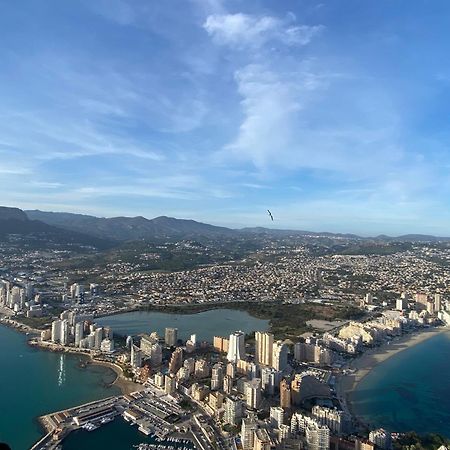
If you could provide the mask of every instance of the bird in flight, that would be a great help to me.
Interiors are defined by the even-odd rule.
[[[274,221],[274,219],[272,214],[270,210],[267,210],[268,213],[272,221]]]

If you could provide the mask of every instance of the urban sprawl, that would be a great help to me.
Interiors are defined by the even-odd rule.
[[[201,450],[219,449],[266,450],[272,449],[355,450],[389,449],[397,436],[383,429],[370,429],[353,416],[340,380],[348,374],[351,361],[370,349],[396,340],[401,335],[436,326],[450,326],[450,302],[445,291],[449,278],[446,266],[440,263],[449,259],[448,251],[421,246],[398,254],[354,256],[332,255],[313,257],[305,246],[283,251],[266,248],[261,254],[277,254],[274,262],[243,261],[171,273],[141,272],[135,264],[117,262],[98,268],[78,270],[75,277],[96,280],[90,283],[68,282],[75,275],[68,269],[48,269],[52,262],[66,256],[58,252],[17,255],[15,262],[27,258],[33,268],[5,271],[0,286],[0,305],[3,322],[35,331],[32,321],[41,320],[39,334],[30,339],[30,344],[56,351],[69,351],[89,355],[93,361],[110,364],[121,376],[137,384],[133,392],[53,414],[40,418],[48,433],[33,449],[56,448],[67,434],[78,427],[93,430],[120,415],[132,424],[137,424],[142,433],[155,435],[159,439],[194,445]],[[183,330],[192,333],[187,341],[179,339],[177,328],[166,328],[163,337],[153,331],[135,336],[115,336],[113,329],[97,325],[96,317],[137,308],[145,304],[203,304],[232,301],[267,301],[286,303],[353,304],[366,312],[360,320],[311,321],[311,330],[293,339],[280,338],[269,331],[258,331],[249,335],[237,330],[228,336],[215,336],[210,343],[197,339],[196,330]],[[391,294],[381,299],[376,294],[382,291]]]

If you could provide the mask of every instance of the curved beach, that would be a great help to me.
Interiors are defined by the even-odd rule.
[[[380,346],[366,351],[360,356],[355,358],[347,365],[342,369],[349,369],[351,373],[339,375],[336,381],[336,393],[341,402],[354,417],[354,412],[352,409],[352,395],[356,387],[365,376],[369,374],[371,370],[378,366],[388,359],[403,351],[429,339],[441,333],[449,332],[450,328],[446,327],[441,327],[437,328],[428,328],[404,335]]]

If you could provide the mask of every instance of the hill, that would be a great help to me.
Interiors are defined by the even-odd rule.
[[[234,234],[233,230],[223,227],[219,227],[198,222],[193,220],[179,219],[163,216],[152,219],[147,219],[141,216],[135,217],[126,217],[100,218],[93,216],[67,213],[47,212],[36,210],[26,212],[28,218],[39,220],[48,224],[70,230],[89,234],[93,236],[123,241],[132,240],[174,238],[185,238],[199,236],[213,237],[223,235],[229,235]]]
[[[89,246],[101,249],[109,248],[115,244],[111,240],[94,237],[90,235],[56,227],[38,220],[30,220],[25,212],[18,208],[0,207],[0,241],[9,241],[13,235],[16,239],[26,239],[29,244],[38,247],[48,247],[49,244],[66,246],[66,245]]]
[[[353,241],[379,243],[404,242],[449,242],[450,238],[427,235],[412,234],[395,237],[383,235],[375,237],[363,237],[353,234],[308,231],[302,230],[285,230],[260,227],[237,229],[216,226],[191,220],[162,216],[150,219],[141,216],[133,217],[122,217],[104,218],[87,215],[57,212],[48,212],[37,210],[29,210],[25,212],[29,219],[39,221],[55,227],[105,239],[120,241],[169,239],[181,239],[201,237],[211,238],[228,237],[238,237],[242,238],[257,237],[284,237],[321,238],[327,242],[338,241]]]

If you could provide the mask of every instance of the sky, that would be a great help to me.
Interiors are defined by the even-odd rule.
[[[0,0],[0,204],[22,208],[83,213],[109,217],[121,215],[151,217],[166,215],[233,227],[255,226],[355,233],[362,235],[420,233],[450,236],[450,30],[448,26],[450,3],[446,0],[337,0],[321,1],[299,0]],[[266,209],[270,209],[275,219],[272,223]]]

